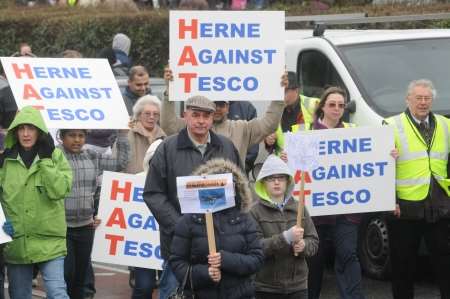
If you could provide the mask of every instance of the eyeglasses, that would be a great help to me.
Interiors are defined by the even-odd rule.
[[[331,108],[336,108],[336,105],[339,109],[343,109],[345,108],[345,104],[343,103],[339,103],[339,104],[332,102],[331,103],[327,103],[327,106]]]
[[[423,101],[428,102],[432,100],[432,97],[430,96],[415,96],[415,100],[418,101]]]
[[[271,176],[265,177],[264,180],[268,182],[282,181],[286,181],[287,180],[287,176],[285,175],[273,175]]]
[[[157,118],[160,116],[160,113],[156,112],[145,112],[140,114],[142,115],[142,116],[146,118],[152,118],[150,117]]]

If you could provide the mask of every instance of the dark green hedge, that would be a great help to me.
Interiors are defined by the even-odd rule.
[[[121,32],[127,34],[132,41],[130,54],[135,64],[144,64],[153,73],[160,74],[164,64],[168,59],[168,16],[167,12],[146,11],[142,12],[116,12],[75,8],[71,9],[33,9],[18,10],[13,14],[4,14],[0,12],[0,37],[1,43],[0,56],[8,56],[17,51],[18,43],[27,42],[32,45],[33,53],[41,57],[51,57],[56,56],[66,49],[78,50],[86,57],[95,57],[100,49],[111,45],[114,34]]]
[[[164,10],[158,11],[149,10],[139,11],[127,11],[123,9],[95,8],[60,8],[56,7],[28,8],[18,8],[11,5],[5,9],[0,9],[0,56],[8,56],[17,51],[18,43],[27,42],[32,45],[33,52],[40,57],[51,57],[56,56],[66,49],[72,49],[80,51],[85,57],[95,57],[100,49],[111,45],[114,34],[120,32],[127,34],[132,40],[131,50],[130,54],[135,64],[143,64],[149,69],[152,75],[161,75],[163,67],[168,59],[168,39],[169,35],[168,12]],[[339,13],[366,12],[371,16],[378,15],[416,14],[449,11],[450,5],[418,6],[411,7],[398,5],[384,6],[363,6],[343,7],[336,5],[326,12],[333,14]],[[437,28],[450,27],[450,20],[436,22],[422,22],[375,25],[375,28]],[[278,3],[271,9],[287,10],[287,15],[304,15],[325,13],[310,10],[306,5],[288,6]],[[346,28],[359,28],[363,27],[354,25]]]

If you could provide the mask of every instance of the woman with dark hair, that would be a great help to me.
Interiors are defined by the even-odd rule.
[[[14,239],[5,245],[3,253],[7,265],[9,285],[9,294],[12,299],[32,299],[32,288],[33,266],[37,265],[41,271],[48,298],[68,299],[65,282],[63,278],[64,266],[64,258],[67,252],[66,247],[66,225],[64,207],[64,199],[69,192],[72,184],[72,172],[69,164],[60,149],[55,148],[53,140],[46,127],[40,112],[29,105],[22,109],[17,115],[10,126],[5,139],[5,151],[0,156],[0,199],[7,220],[3,225],[3,230]]]
[[[357,248],[358,226],[360,219],[359,215],[355,214],[346,214],[342,215],[335,215],[312,217],[315,226],[319,237],[319,247],[316,255],[307,259],[309,268],[308,281],[308,299],[317,299],[320,295],[323,272],[326,258],[325,253],[325,247],[326,240],[331,240],[335,248],[335,253],[334,266],[340,298],[346,298],[359,299],[364,297],[361,287],[361,270],[357,254]],[[314,115],[314,122],[308,126],[313,130],[354,127],[353,124],[342,122],[347,97],[345,91],[338,87],[330,87],[324,91]]]
[[[170,265],[178,281],[182,281],[190,266],[191,267],[192,287],[196,298],[203,299],[216,299],[220,298],[235,299],[249,299],[254,298],[255,292],[252,276],[262,268],[264,259],[260,237],[257,233],[256,223],[247,212],[252,200],[251,192],[248,186],[248,181],[240,168],[230,161],[222,159],[211,159],[194,171],[193,175],[232,173],[235,190],[235,206],[224,210],[213,213],[215,236],[218,252],[214,254],[209,254],[206,231],[205,218],[204,214],[186,214],[181,217],[176,225],[171,246]]]
[[[95,228],[99,223],[99,219],[96,218],[94,196],[97,186],[97,178],[104,170],[115,171],[119,171],[124,170],[128,162],[129,146],[127,138],[127,134],[128,130],[120,131],[116,145],[116,151],[115,155],[105,154],[100,154],[96,151],[82,149],[85,143],[87,130],[79,129],[60,129],[59,134],[62,143],[60,147],[73,169],[73,180],[71,193],[65,198],[65,207],[67,226],[67,255],[64,266],[64,274],[66,281],[69,295],[71,299],[84,299],[84,293],[83,288],[92,248]]]

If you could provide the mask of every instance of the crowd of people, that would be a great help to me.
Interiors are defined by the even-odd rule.
[[[316,0],[310,1],[286,0],[282,1],[270,0],[187,0],[189,1],[183,0],[16,0],[16,4],[22,6],[28,6],[32,7],[36,5],[67,6],[73,7],[77,6],[81,6],[85,7],[101,5],[123,6],[125,5],[130,8],[151,8],[155,9],[166,8],[171,9],[183,7],[185,2],[195,2],[198,7],[197,9],[210,10],[215,10],[230,9],[234,10],[253,9],[263,9],[271,6],[277,3],[294,4],[309,3],[319,10],[325,10],[334,4],[335,0]]]
[[[3,229],[13,239],[2,247],[1,278],[6,264],[9,296],[13,299],[31,298],[33,274],[37,268],[41,274],[48,298],[86,299],[95,296],[95,286],[91,258],[95,229],[102,222],[97,216],[102,171],[107,170],[146,176],[143,199],[159,224],[161,254],[164,261],[161,274],[152,269],[134,268],[133,299],[151,298],[159,280],[159,299],[170,298],[184,280],[185,296],[212,299],[320,298],[322,277],[327,256],[325,243],[330,240],[334,247],[334,269],[340,298],[365,298],[357,249],[359,214],[348,214],[311,217],[307,208],[301,211],[301,222],[297,224],[297,198],[293,195],[294,177],[287,164],[289,157],[285,150],[284,132],[355,127],[344,121],[345,106],[348,101],[345,90],[337,86],[327,88],[319,99],[302,95],[297,74],[289,71],[281,76],[281,85],[285,90],[284,99],[273,99],[263,116],[257,117],[250,102],[215,101],[195,94],[185,102],[183,117],[176,115],[174,103],[169,101],[168,87],[174,76],[168,66],[164,72],[166,90],[162,99],[152,94],[149,72],[142,66],[133,64],[129,56],[130,40],[125,34],[116,34],[110,47],[101,50],[100,57],[107,59],[114,74],[118,76],[127,75],[129,79],[122,96],[130,118],[129,130],[58,129],[55,142],[39,112],[31,107],[25,107],[18,112],[5,76],[0,82],[1,124],[4,129],[3,152],[0,156],[0,201],[6,217]],[[442,298],[450,298],[450,268],[449,229],[450,209],[448,168],[450,120],[431,111],[436,91],[430,80],[413,80],[406,91],[406,111],[385,120],[385,125],[392,126],[395,133],[395,148],[390,153],[396,160],[396,210],[388,217],[393,298],[413,298],[415,256],[421,237],[426,242]],[[181,214],[176,178],[181,176],[232,173],[236,206],[213,214],[217,252],[211,253],[208,246],[204,214]],[[256,178],[254,190],[250,190],[248,174],[256,155],[250,152],[262,142],[269,154]],[[16,56],[34,57],[30,45],[22,43]],[[61,53],[63,57],[82,57],[81,53],[72,50]]]

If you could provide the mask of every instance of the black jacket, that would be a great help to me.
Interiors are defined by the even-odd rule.
[[[176,177],[191,175],[194,169],[213,158],[224,158],[233,162],[239,165],[239,155],[231,140],[210,131],[211,140],[203,157],[201,153],[194,145],[190,139],[186,128],[176,134],[167,138],[160,144],[151,160],[144,188],[144,200],[159,224],[160,234],[161,253],[163,258],[167,260],[169,256],[169,251],[175,225],[181,215],[180,206],[177,196]]]
[[[256,229],[256,224],[248,213],[243,212],[250,203],[251,197],[247,181],[236,165],[229,167],[231,163],[222,159],[215,159],[210,161],[195,172],[197,174],[205,173],[207,174],[232,172],[236,191],[236,207],[213,213],[215,232],[216,246],[221,255],[221,279],[219,283],[213,282],[208,273],[208,264],[207,257],[209,253],[204,214],[184,214],[176,226],[171,248],[170,266],[180,282],[183,278],[190,264],[192,268],[193,289],[197,299],[213,299],[218,298],[223,299],[254,298],[254,284],[251,276],[261,269],[264,260],[261,242]],[[235,175],[238,171],[240,175]]]

